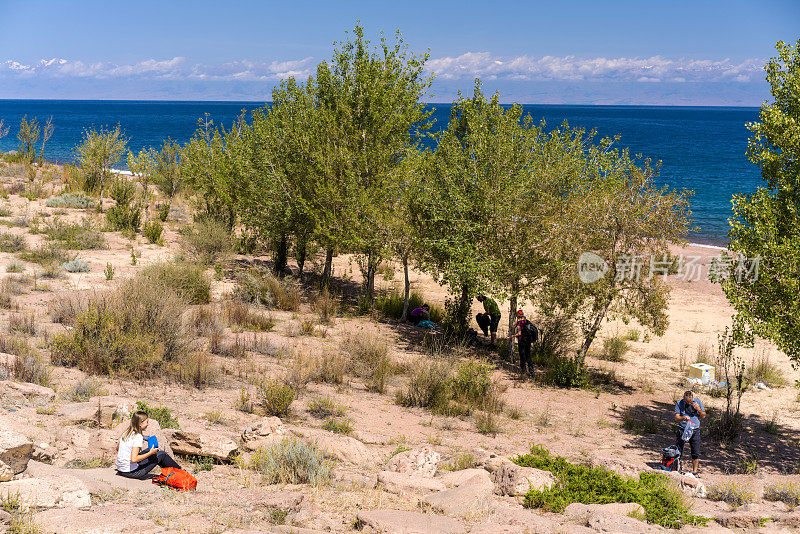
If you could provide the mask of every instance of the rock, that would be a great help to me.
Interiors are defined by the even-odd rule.
[[[3,483],[3,491],[13,494],[17,492],[23,505],[32,507],[41,508],[69,507],[74,508],[89,508],[91,504],[90,492],[84,483],[75,477],[68,475],[62,475],[57,477],[37,478],[24,478]]]
[[[585,522],[592,515],[598,513],[614,514],[626,516],[633,513],[644,515],[645,512],[643,507],[637,503],[586,504],[578,503],[572,503],[567,506],[564,511],[564,515],[574,521]]]
[[[38,404],[46,404],[55,401],[55,393],[53,389],[35,384],[8,380],[2,380],[0,383],[0,398],[5,399],[11,399],[19,401],[29,401]]]
[[[387,469],[393,471],[404,473],[414,473],[428,477],[433,477],[436,473],[441,458],[439,454],[429,447],[424,447],[423,449],[406,451],[394,455],[387,463]]]
[[[223,435],[217,435],[206,433],[200,434],[178,429],[165,429],[163,432],[174,453],[214,458],[223,461],[232,461],[238,452],[238,446],[230,437]]]
[[[57,452],[54,447],[50,446],[48,443],[42,442],[34,446],[31,458],[33,460],[44,463],[52,463],[55,457]]]
[[[556,482],[555,476],[550,472],[528,467],[522,467],[508,460],[496,466],[492,473],[492,480],[495,485],[495,493],[500,495],[517,496],[524,495],[532,489],[542,491],[551,488]]]
[[[377,483],[377,477],[373,474],[365,474],[349,469],[344,469],[340,467],[337,467],[332,470],[332,475],[334,480],[349,483],[354,485],[365,486],[373,489]]]
[[[365,431],[357,430],[353,432],[353,437],[366,444],[375,445],[384,445],[388,444],[389,440],[386,436],[380,435]]]
[[[0,509],[0,524],[9,524],[12,520],[12,515],[8,512],[4,510]]]
[[[298,436],[314,441],[323,450],[327,456],[337,459],[343,462],[368,467],[373,467],[377,462],[377,456],[362,443],[356,439],[349,436],[343,436],[319,429],[315,429],[296,427],[292,427],[291,432]]]
[[[164,532],[164,528],[155,524],[149,520],[138,517],[138,514],[126,514],[123,521],[118,510],[101,507],[95,507],[90,510],[62,509],[54,508],[37,513],[35,517],[36,523],[41,525],[45,532],[59,534],[90,533],[95,534],[114,534],[121,533],[154,534]]]
[[[735,512],[725,512],[717,514],[715,518],[717,522],[725,527],[732,529],[751,529],[760,525],[762,520],[762,516],[759,512],[747,511],[741,512],[737,511]]]
[[[613,458],[599,457],[593,457],[589,460],[593,467],[600,467],[615,472],[621,476],[625,477],[638,476],[639,473],[645,471],[645,467],[641,466]]]
[[[680,530],[680,534],[734,534],[733,531],[716,523],[712,521],[708,526],[704,527],[685,526]]]
[[[253,423],[246,429],[242,433],[241,437],[245,449],[252,451],[273,443],[277,440],[282,439],[286,434],[286,430],[280,419],[276,417],[265,417]]]
[[[0,482],[5,482],[11,480],[15,474],[11,467],[1,460],[0,461]]]
[[[689,474],[684,475],[673,471],[674,472],[667,472],[670,477],[680,484],[681,490],[686,494],[693,497],[705,498],[707,494],[707,490],[703,482],[697,478]]]
[[[7,465],[15,474],[23,472],[26,468],[32,453],[33,447],[33,443],[24,435],[8,430],[0,430],[0,461]]]
[[[490,504],[491,518],[490,523],[496,525],[503,525],[512,529],[507,532],[524,532],[526,528],[531,532],[541,533],[542,534],[560,531],[559,525],[550,518],[540,515],[529,509],[522,508],[518,504],[507,502],[502,500],[498,500]],[[482,531],[488,533],[492,532],[487,524]],[[571,530],[577,525],[570,525]]]
[[[304,499],[300,504],[298,511],[287,517],[287,522],[293,525],[298,524],[311,529],[315,529],[319,531],[328,532],[332,530],[336,527],[336,521],[326,515],[320,507]]]
[[[112,492],[117,489],[138,491],[144,493],[158,493],[161,489],[147,481],[143,481],[117,476],[114,468],[101,468],[79,469],[63,468],[31,460],[24,475],[37,479],[59,479],[63,477],[74,477],[85,485],[90,494],[97,495],[107,492]]]
[[[487,470],[472,468],[456,471],[442,473],[438,478],[445,486],[450,487],[460,486],[477,476],[482,477],[489,477]]]
[[[382,471],[378,473],[377,481],[384,486],[386,490],[392,493],[400,494],[406,492],[430,493],[431,492],[442,491],[446,489],[445,484],[438,480],[415,474],[401,473],[393,471]]]
[[[588,520],[589,527],[601,532],[611,532],[617,534],[627,533],[634,534],[658,534],[667,532],[666,529],[656,525],[651,525],[629,516],[612,513],[602,512],[598,512],[591,515]]]
[[[459,534],[465,532],[465,528],[463,522],[457,519],[426,514],[417,512],[385,509],[379,510],[367,510],[358,512],[357,519],[366,526],[371,528],[374,532],[392,534],[396,533],[411,534]]]
[[[97,403],[88,402],[78,402],[66,404],[58,409],[57,414],[66,424],[96,426],[102,426],[102,416]],[[108,423],[110,425],[112,412],[108,417]]]
[[[470,482],[457,487],[429,495],[423,499],[423,503],[430,507],[435,511],[450,516],[480,513],[488,509],[490,497],[494,488],[493,483],[487,479]]]

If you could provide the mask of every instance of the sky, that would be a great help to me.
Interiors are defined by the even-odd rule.
[[[795,43],[800,39],[800,0],[683,0],[661,1],[633,0],[490,1],[302,1],[193,1],[0,0],[0,98],[207,100],[269,100],[270,90],[285,77],[307,78],[318,62],[330,59],[334,42],[345,38],[358,19],[374,41],[382,30],[391,37],[399,29],[414,52],[431,54],[425,69],[437,76],[427,102],[450,102],[459,91],[470,92],[476,77],[482,78],[486,91],[498,91],[503,102],[563,104],[758,105],[769,96],[762,66],[774,53],[777,40]]]

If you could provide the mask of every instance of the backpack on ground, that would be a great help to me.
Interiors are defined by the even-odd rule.
[[[195,490],[197,485],[197,479],[183,469],[168,467],[163,467],[159,476],[152,479],[152,483],[181,491],[191,490]]]
[[[530,321],[526,320],[522,327],[522,337],[533,342],[538,341],[538,330],[534,324]]]
[[[659,468],[665,471],[680,471],[681,463],[680,459],[681,457],[681,453],[675,445],[670,446],[662,449],[662,459]]]

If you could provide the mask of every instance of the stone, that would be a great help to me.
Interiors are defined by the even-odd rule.
[[[407,534],[459,534],[465,532],[465,528],[463,522],[457,519],[409,511],[383,509],[379,510],[367,510],[358,512],[357,519],[375,532],[390,534],[400,533]]]
[[[16,474],[23,472],[26,468],[31,456],[33,449],[33,443],[24,435],[8,430],[0,430],[0,460],[5,464]]]
[[[707,490],[704,483],[699,479],[689,474],[682,474],[674,471],[667,474],[677,482],[678,482],[682,491],[689,496],[701,498],[705,498],[707,494]]]
[[[496,525],[503,525],[512,529],[507,532],[524,532],[526,528],[531,532],[541,533],[542,534],[559,531],[559,526],[552,519],[538,514],[532,510],[523,508],[516,503],[507,502],[502,500],[496,500],[490,504],[490,508],[491,516],[490,523]],[[488,533],[492,532],[487,524],[482,531]],[[571,528],[576,525],[570,525]]]
[[[601,457],[593,457],[589,461],[593,467],[600,467],[614,472],[624,477],[636,477],[641,472],[646,471],[645,467],[634,464],[613,458]]]
[[[177,429],[165,429],[163,432],[171,448],[175,453],[189,455],[193,455],[212,458],[224,461],[232,461],[238,452],[238,445],[228,436],[217,434],[212,434],[205,432],[203,434]]]
[[[0,509],[0,524],[9,524],[12,520],[12,515],[8,512],[4,510]]]
[[[286,436],[286,430],[281,420],[276,417],[265,417],[253,423],[242,432],[241,438],[245,449],[253,451],[278,441]]]
[[[685,526],[680,530],[680,534],[733,534],[735,532],[712,521],[709,525],[705,527]]]
[[[332,531],[338,524],[323,511],[320,507],[307,500],[303,500],[300,504],[299,509],[294,513],[287,516],[287,522],[293,525],[301,525],[306,528],[315,529],[319,531]]]
[[[1,460],[0,461],[0,482],[5,482],[11,480],[15,474],[11,467]]]
[[[370,432],[359,430],[353,431],[353,437],[366,444],[375,445],[386,445],[389,443],[389,439],[385,436],[376,434]]]
[[[368,467],[374,466],[377,462],[377,456],[362,443],[356,439],[349,436],[344,436],[332,433],[324,430],[298,427],[292,427],[291,432],[296,435],[315,442],[319,448],[323,450],[327,456],[341,461],[345,463]]]
[[[73,534],[77,533],[108,534],[134,533],[139,534],[154,534],[164,532],[164,527],[156,525],[153,521],[141,518],[136,514],[126,514],[121,518],[119,510],[112,509],[100,506],[87,510],[66,509],[54,508],[37,513],[35,517],[36,523],[42,526],[46,532],[57,534]]]
[[[520,466],[510,461],[505,461],[497,466],[491,474],[491,478],[495,485],[495,493],[500,495],[515,496],[520,496],[525,494],[532,489],[543,491],[551,488],[557,482],[555,476],[550,472],[533,468]]]
[[[52,463],[55,458],[57,452],[54,447],[50,446],[48,443],[42,442],[34,446],[31,458],[33,460],[44,463]]]
[[[332,471],[332,476],[334,480],[360,486],[364,486],[372,488],[376,486],[377,482],[377,476],[373,474],[365,474],[351,469],[347,469],[340,467],[335,467]]]
[[[464,484],[460,486],[429,495],[423,499],[423,503],[437,512],[451,516],[480,513],[488,509],[490,499],[494,486],[488,478]]]
[[[752,529],[760,525],[762,520],[762,514],[752,511],[746,511],[742,512],[736,511],[734,512],[723,512],[716,515],[715,520],[723,526],[732,529]]]
[[[617,534],[658,534],[667,532],[666,529],[656,525],[650,525],[638,519],[625,515],[603,512],[598,512],[590,515],[587,523],[589,527],[601,532],[611,532]]]
[[[13,494],[18,493],[23,505],[38,508],[89,508],[91,504],[90,492],[84,483],[72,475],[61,475],[56,477],[38,478],[23,478],[3,483],[3,491]]]
[[[37,479],[58,479],[62,477],[73,477],[79,480],[84,484],[91,495],[98,495],[104,492],[112,492],[117,489],[124,490],[133,490],[145,493],[158,493],[160,489],[148,481],[143,481],[117,476],[114,468],[103,468],[75,469],[59,467],[31,460],[24,475]]]
[[[415,474],[401,473],[393,471],[382,471],[378,473],[377,479],[378,483],[382,484],[386,490],[392,493],[400,494],[406,492],[427,493],[446,490],[445,484],[438,480]]]
[[[0,383],[0,398],[5,399],[11,399],[19,401],[29,401],[38,404],[46,404],[55,401],[55,391],[50,388],[35,384],[8,380],[2,380]]]
[[[626,516],[633,513],[644,515],[645,511],[643,507],[637,503],[620,503],[598,504],[592,504],[572,503],[567,506],[564,511],[564,515],[574,521],[582,522],[587,521],[590,516],[597,513],[613,514]]]
[[[446,487],[454,487],[459,486],[469,481],[475,477],[489,477],[488,472],[483,469],[471,468],[462,470],[449,472],[445,472],[437,477]]]
[[[441,457],[439,454],[429,447],[425,447],[420,450],[413,450],[401,452],[393,456],[387,463],[387,470],[405,473],[414,473],[428,477],[432,477],[436,474]]]

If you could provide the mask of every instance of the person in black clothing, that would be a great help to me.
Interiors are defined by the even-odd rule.
[[[531,344],[538,340],[538,331],[534,325],[526,318],[522,310],[517,310],[517,320],[514,334],[510,337],[516,336],[520,361],[520,367],[523,374],[532,372],[531,349]]]

